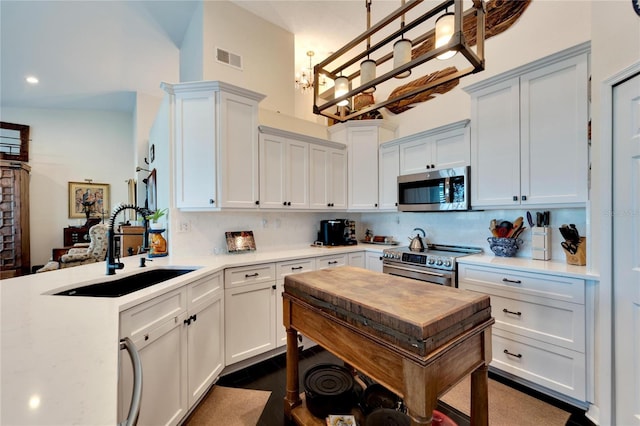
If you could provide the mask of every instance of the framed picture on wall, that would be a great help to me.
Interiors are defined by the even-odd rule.
[[[84,218],[109,216],[110,212],[110,185],[104,183],[82,182],[68,182],[69,204],[69,218]]]
[[[147,179],[147,200],[148,204],[147,208],[153,212],[157,210],[157,184],[156,169],[154,168],[150,173]]]

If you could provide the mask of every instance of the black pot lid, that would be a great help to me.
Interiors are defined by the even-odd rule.
[[[319,364],[306,371],[304,380],[306,393],[310,393],[314,396],[340,396],[349,393],[353,390],[354,380],[350,372],[344,367],[332,364]]]
[[[366,417],[366,426],[410,426],[411,420],[407,415],[395,410],[383,408],[381,408],[374,411]]]

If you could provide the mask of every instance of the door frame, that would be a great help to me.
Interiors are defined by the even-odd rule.
[[[611,380],[599,382],[596,388],[596,395],[597,407],[594,413],[599,420],[600,424],[611,424],[615,416],[615,401],[613,396],[615,392],[615,381],[613,336],[615,332],[613,304],[613,213],[613,87],[640,72],[640,61],[632,64],[606,79],[601,83],[600,122],[601,128],[599,132],[600,146],[598,153],[600,157],[600,184],[598,196],[598,211],[591,209],[589,215],[600,214],[602,218],[600,222],[600,234],[598,255],[600,280],[598,294],[598,304],[596,308],[599,312],[596,326],[598,343],[595,348],[611,348],[597,354],[595,365],[599,377],[609,377]]]

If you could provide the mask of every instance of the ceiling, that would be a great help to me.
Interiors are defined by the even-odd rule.
[[[2,106],[56,108],[86,108],[131,111],[134,105],[136,92],[160,95],[159,82],[179,80],[178,58],[183,36],[198,2],[186,0],[98,1],[43,1],[1,0],[0,5],[0,45],[1,49],[0,98]],[[323,59],[366,29],[365,0],[345,0],[341,1],[315,0],[282,1],[232,0],[237,5],[295,34],[296,69],[309,65],[306,51],[315,50],[314,64]],[[374,23],[400,6],[400,0],[373,0],[371,16]],[[41,82],[36,86],[30,86],[23,80],[27,74],[36,74]]]

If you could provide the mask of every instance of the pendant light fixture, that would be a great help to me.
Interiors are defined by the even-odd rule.
[[[447,44],[453,35],[454,31],[454,14],[447,11],[444,15],[440,16],[436,21],[435,26],[435,47],[438,48]],[[455,50],[450,50],[436,57],[437,59],[444,60],[448,59],[454,56],[458,52]]]
[[[334,84],[335,85],[334,90],[336,99],[348,93],[349,89],[349,82],[348,77],[340,76],[335,79]],[[335,105],[339,106],[345,106],[349,104],[348,98],[340,101]]]
[[[484,70],[485,12],[484,0],[472,0],[473,6],[468,11],[463,11],[463,3],[469,0],[439,0],[436,4],[422,0],[402,0],[402,5],[375,23],[369,24],[370,0],[365,0],[367,7],[367,30],[331,54],[314,67],[314,94],[313,113],[342,122],[373,112],[448,84],[464,77]],[[454,72],[440,73],[431,73],[428,81],[420,78],[405,85],[407,89],[386,98],[375,101],[370,91],[374,88],[385,91],[390,86],[397,86],[397,77],[404,77],[418,73],[422,77],[420,66],[445,54],[452,55],[459,51]],[[453,14],[453,31],[447,30],[447,37],[441,36],[442,28],[437,29],[439,41],[436,48],[436,18],[442,15],[437,26],[445,25]],[[330,90],[320,91],[320,74],[334,80],[334,86]],[[366,103],[358,102],[358,97]],[[354,108],[343,108],[350,105]]]
[[[401,39],[395,42],[393,46],[393,64],[394,70],[401,66],[411,61],[411,56],[412,44],[410,40],[404,38],[404,33],[401,34]],[[395,78],[405,78],[411,76],[411,69],[404,72],[396,75],[395,74]],[[401,29],[403,29],[405,25],[405,18],[404,13],[401,18]],[[401,6],[405,6],[405,0],[401,0]]]
[[[376,62],[367,55],[367,59],[361,62],[360,67],[360,80],[362,86],[367,83],[376,78]],[[365,4],[367,12],[367,32],[370,28],[370,18],[371,4],[372,0],[365,0]],[[376,90],[375,86],[370,88],[363,90],[363,93],[372,93]],[[366,46],[367,44],[367,51],[371,50],[370,49],[370,38],[368,36]]]

